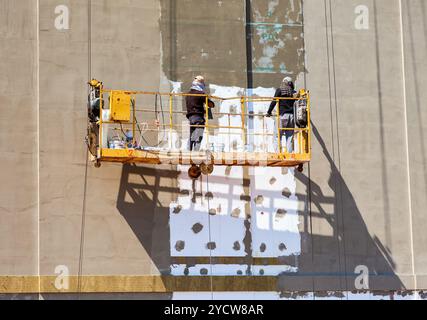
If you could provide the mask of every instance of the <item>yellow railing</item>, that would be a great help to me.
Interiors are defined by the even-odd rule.
[[[242,142],[244,147],[242,152],[255,152],[250,150],[255,147],[248,145],[248,139],[260,136],[265,140],[266,137],[271,137],[278,143],[274,147],[275,153],[282,159],[294,158],[296,154],[304,156],[305,159],[310,159],[311,148],[310,103],[310,96],[307,91],[303,97],[297,98],[244,97],[235,97],[225,98],[209,95],[181,93],[164,93],[141,91],[132,91],[114,90],[104,89],[101,85],[100,94],[99,148],[98,159],[102,154],[102,149],[105,148],[103,126],[109,124],[120,125],[120,128],[112,128],[116,131],[120,130],[124,133],[123,127],[131,127],[133,147],[137,142],[137,128],[140,124],[137,119],[137,114],[151,114],[152,120],[158,120],[160,112],[162,115],[162,120],[155,124],[153,128],[146,128],[144,132],[157,132],[157,133],[169,131],[169,138],[170,140],[174,132],[178,132],[191,127],[201,127],[205,128],[206,145],[208,150],[211,148],[210,141],[212,134],[210,129],[228,129],[228,132],[216,132],[215,135],[236,135],[235,131],[230,134],[230,130],[240,130]],[[269,104],[273,101],[277,102],[276,110],[279,110],[279,105],[281,100],[307,100],[307,126],[304,128],[282,128],[280,124],[280,115],[278,111],[275,115],[275,120],[276,132],[267,132],[266,119],[266,115]],[[228,125],[220,125],[209,119],[208,107],[206,108],[205,125],[195,125],[191,126],[188,124],[183,125],[175,122],[180,117],[184,122],[186,111],[180,111],[176,109],[177,100],[181,99],[183,109],[185,109],[185,97],[189,96],[198,96],[205,97],[207,106],[209,100],[220,103],[213,110],[214,120],[226,116]],[[128,122],[121,122],[105,120],[102,112],[109,109],[103,105],[113,93],[123,93],[131,96],[132,103],[130,113],[132,119]],[[157,106],[157,100],[160,96],[161,104],[161,112],[153,108],[137,108],[137,97],[142,97],[146,99],[155,97]],[[297,145],[293,153],[288,153],[286,149],[283,152],[282,143],[282,133],[285,131],[294,131],[294,146]],[[240,112],[229,110],[226,112],[220,111],[219,105],[231,101],[237,101],[240,106]],[[256,114],[252,112],[248,112],[250,104],[265,104],[265,110],[260,114]],[[256,130],[249,130],[248,126],[250,122],[254,123],[256,118],[262,119],[262,131]],[[164,111],[162,100],[163,96],[168,98],[168,108]],[[232,125],[231,117],[240,117],[239,125]],[[260,152],[272,153],[267,150],[263,150]],[[165,113],[169,120],[166,121]],[[278,136],[274,139],[274,135]],[[143,119],[151,117],[148,116]],[[140,104],[146,104],[146,102]]]

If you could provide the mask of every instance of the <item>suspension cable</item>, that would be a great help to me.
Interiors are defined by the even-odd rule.
[[[89,154],[89,148],[86,148],[85,175],[84,176],[83,198],[82,207],[81,232],[80,237],[79,260],[78,279],[77,290],[78,294],[78,298],[80,301],[80,296],[82,289],[83,258],[84,254],[85,227],[86,213],[87,188],[88,176],[88,172],[89,160],[88,162]],[[92,34],[91,36],[92,30],[92,13],[91,11],[92,1],[88,0],[88,80],[90,80],[92,75]],[[87,115],[87,131],[89,128],[89,118]],[[88,96],[90,93],[90,89],[88,86]]]

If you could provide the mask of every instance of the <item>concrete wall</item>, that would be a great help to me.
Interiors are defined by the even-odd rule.
[[[12,275],[53,274],[57,265],[68,265],[71,274],[98,275],[266,275],[277,276],[277,291],[348,291],[354,289],[355,267],[365,265],[370,270],[370,290],[425,289],[424,212],[427,184],[425,131],[426,117],[422,107],[424,78],[426,8],[423,1],[387,0],[345,1],[331,0],[251,1],[250,28],[246,26],[245,1],[181,1],[39,0],[39,34],[40,55],[37,62],[37,9],[34,3],[1,0],[0,49],[2,145],[6,165],[1,170],[6,179],[1,192],[1,275]],[[200,73],[206,75],[213,93],[259,94],[271,91],[288,74],[311,91],[313,108],[313,160],[303,174],[277,169],[264,170],[217,168],[209,181],[203,180],[193,185],[186,180],[186,167],[163,166],[103,165],[100,170],[86,165],[87,152],[84,142],[86,124],[87,78],[100,78],[109,88],[169,91],[173,83],[185,92],[193,76]],[[55,7],[64,4],[70,9],[70,30],[55,29]],[[370,10],[368,30],[355,29],[355,8],[362,3]],[[40,117],[40,150],[37,150],[37,110]],[[20,126],[27,132],[16,131],[12,118],[21,118]],[[203,231],[196,233],[190,228],[202,224]],[[278,209],[287,212],[285,220],[278,214]],[[272,229],[263,227],[267,216]],[[230,191],[228,195],[221,193],[226,186]],[[264,106],[253,106],[260,113]],[[37,105],[37,90],[41,99]]]
[[[427,257],[423,249],[423,243],[426,243],[425,233],[422,226],[427,222],[424,214],[426,202],[425,191],[427,188],[427,163],[425,134],[426,130],[426,113],[422,106],[425,93],[422,89],[425,85],[426,81],[425,74],[425,64],[422,63],[426,56],[426,35],[427,31],[426,20],[427,9],[424,1],[417,1],[413,3],[403,2],[403,33],[405,72],[408,139],[409,167],[411,210],[412,215],[414,252],[414,268],[417,275],[417,283],[419,287],[426,287],[425,273],[426,274],[425,264]]]
[[[353,273],[357,265],[366,265],[375,276],[371,277],[371,285],[382,287],[413,287],[413,278],[405,276],[411,274],[411,248],[407,161],[405,110],[403,87],[402,50],[400,39],[400,20],[399,1],[366,1],[370,15],[370,25],[368,30],[355,30],[354,26],[356,1],[325,1],[324,15],[318,15],[319,7],[308,6],[305,12],[307,56],[307,85],[318,102],[313,110],[314,160],[311,165],[311,190],[316,190],[321,194],[312,194],[313,238],[313,248],[316,264],[322,272],[334,270],[339,273]],[[344,281],[340,276],[336,284],[345,289],[354,281]],[[328,287],[331,279],[325,279]],[[331,263],[328,267],[328,261],[332,256]]]
[[[37,186],[38,182],[37,115],[37,11],[35,1],[0,1],[0,117],[1,135],[0,142],[2,165],[1,173],[2,181],[0,188],[0,274],[11,275],[27,274],[32,275],[38,273],[38,201]]]

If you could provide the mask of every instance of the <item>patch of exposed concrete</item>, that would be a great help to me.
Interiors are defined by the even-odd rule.
[[[284,209],[278,209],[275,216],[278,219],[283,219],[286,215],[287,211]]]
[[[211,250],[215,250],[217,247],[216,243],[214,242],[209,242],[209,244],[208,242],[206,246],[207,248],[207,249]]]
[[[182,210],[182,206],[180,205],[179,205],[173,209],[173,213],[175,214],[179,214]]]
[[[233,246],[233,249],[236,251],[240,251],[241,249],[240,242],[238,241],[236,241]]]
[[[179,252],[185,249],[185,242],[183,241],[177,241],[175,245],[176,252],[177,251]]]
[[[262,195],[258,195],[255,199],[255,204],[258,205],[262,205],[264,201],[264,197]]]
[[[288,250],[287,249],[287,248],[285,244],[283,243],[282,242],[279,246],[279,250],[282,251]]]
[[[203,225],[199,223],[197,223],[193,225],[192,230],[195,234],[196,234],[200,233],[203,229]]]
[[[292,194],[288,187],[287,187],[283,189],[282,194],[284,197],[289,198],[290,198]]]
[[[238,208],[237,208],[233,210],[231,214],[232,217],[235,218],[239,218],[241,213],[241,210]]]

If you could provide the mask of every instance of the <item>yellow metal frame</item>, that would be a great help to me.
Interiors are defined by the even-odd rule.
[[[240,97],[224,98],[202,94],[172,93],[165,93],[141,91],[106,90],[101,83],[100,90],[100,109],[99,132],[99,146],[96,161],[103,162],[136,163],[165,164],[192,164],[211,163],[215,165],[264,166],[292,167],[311,162],[311,151],[310,96],[308,91],[304,91],[306,97],[298,98]],[[205,97],[207,107],[209,100],[216,100],[222,102],[229,100],[235,100],[240,101],[241,113],[216,113],[216,115],[229,115],[229,126],[217,126],[209,123],[208,106],[206,110],[206,125],[193,127],[205,127],[207,146],[209,146],[210,129],[237,129],[242,130],[242,140],[246,146],[247,135],[257,135],[268,136],[272,134],[262,134],[248,133],[247,125],[249,117],[259,117],[261,116],[246,113],[246,103],[253,102],[267,102],[285,100],[307,100],[307,116],[308,124],[306,128],[281,128],[279,112],[276,116],[276,124],[278,148],[279,153],[259,152],[199,152],[181,151],[175,152],[171,150],[165,151],[148,151],[129,148],[123,149],[111,149],[103,147],[103,124],[118,123],[113,121],[103,121],[103,99],[104,95],[113,95],[117,93],[130,95],[132,100],[136,95],[153,96],[164,96],[169,98],[169,124],[164,123],[158,127],[169,128],[170,138],[174,130],[184,126],[174,124],[174,114],[185,114],[185,112],[173,110],[174,99],[179,97],[196,96]],[[293,130],[297,138],[298,151],[292,153],[282,152],[281,132]],[[133,141],[135,144],[136,123],[136,107],[133,103],[132,118]],[[230,126],[230,117],[238,115],[242,116],[241,126]],[[156,112],[148,109],[141,109],[142,112]],[[265,119],[263,119],[263,127],[265,127]]]
[[[118,121],[129,122],[131,118],[131,104],[132,99],[131,95],[127,94],[126,92],[118,91],[112,91],[110,98],[110,120],[114,121]]]

